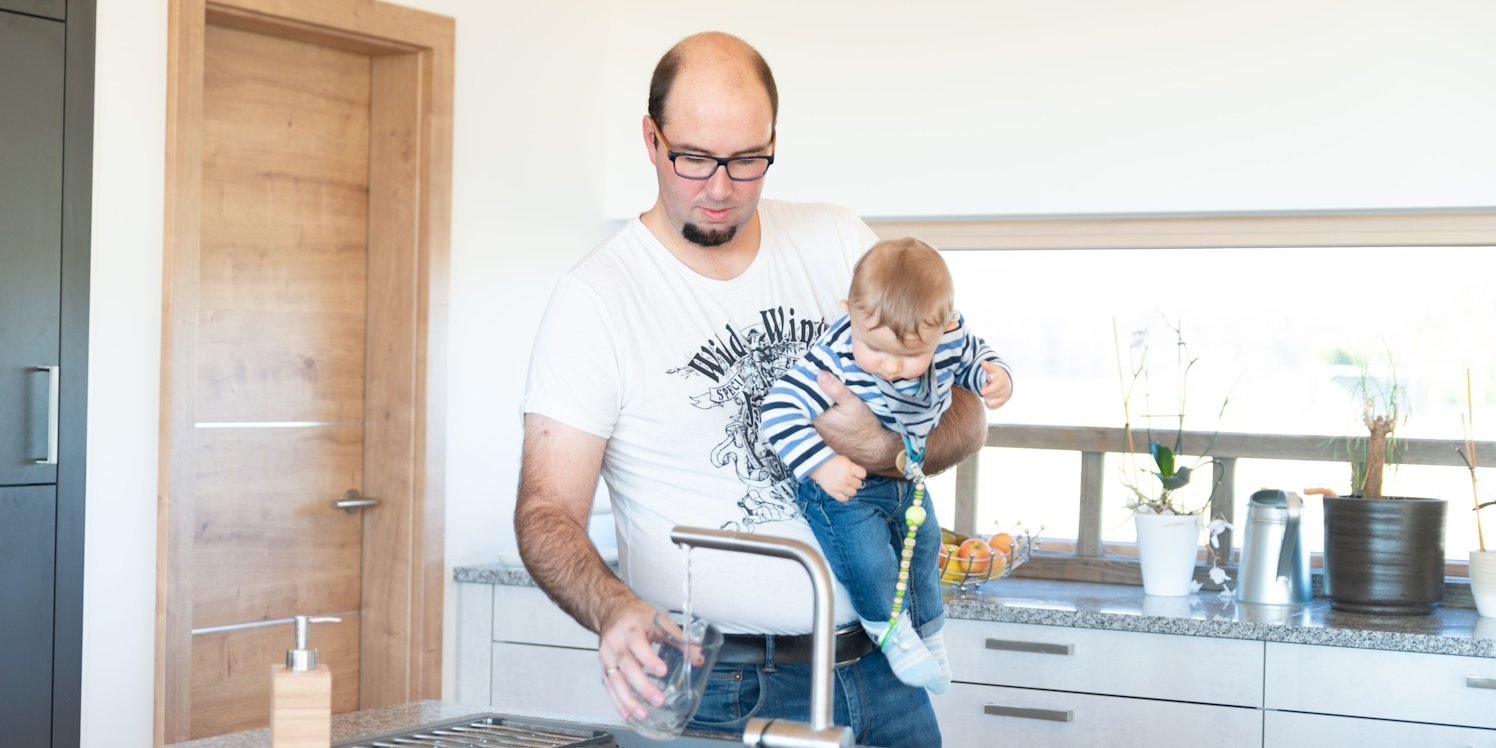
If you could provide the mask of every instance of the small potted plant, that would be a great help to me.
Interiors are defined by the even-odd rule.
[[[1395,431],[1407,418],[1406,396],[1388,355],[1387,376],[1372,377],[1369,360],[1363,359],[1354,397],[1368,436],[1348,440],[1348,454],[1352,467],[1352,486],[1348,496],[1338,496],[1325,488],[1310,491],[1324,495],[1324,575],[1326,592],[1334,608],[1354,612],[1402,615],[1429,614],[1443,597],[1446,501],[1438,499],[1384,496],[1383,490],[1385,466],[1395,462]]]
[[[1168,324],[1175,337],[1174,374],[1178,377],[1179,391],[1178,413],[1162,415],[1143,413],[1152,467],[1139,465],[1139,451],[1134,444],[1130,401],[1141,383],[1145,402],[1149,401],[1147,347],[1144,335],[1136,332],[1129,353],[1129,367],[1124,370],[1114,321],[1114,334],[1124,416],[1122,455],[1123,483],[1131,495],[1127,507],[1133,511],[1144,594],[1162,597],[1186,596],[1200,588],[1194,577],[1204,514],[1214,495],[1215,485],[1201,506],[1186,506],[1177,492],[1189,484],[1194,472],[1212,460],[1208,455],[1214,436],[1191,465],[1181,462],[1189,374],[1199,359],[1191,357],[1178,323]],[[1155,440],[1151,420],[1164,417],[1174,422],[1172,446]],[[1214,563],[1215,556],[1212,551],[1211,579],[1220,585],[1229,579]],[[1228,525],[1221,519],[1211,522],[1211,545]]]
[[[1471,589],[1479,616],[1496,619],[1496,551],[1488,551],[1484,539],[1481,511],[1496,505],[1496,500],[1480,502],[1477,479],[1477,457],[1476,446],[1473,436],[1473,401],[1471,396],[1470,373],[1467,368],[1467,405],[1468,417],[1462,419],[1465,432],[1464,448],[1459,451],[1470,473],[1476,520],[1478,549],[1469,552],[1469,572]]]

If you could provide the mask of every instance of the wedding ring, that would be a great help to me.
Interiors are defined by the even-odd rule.
[[[619,667],[614,666],[605,669],[605,678],[608,677],[619,671]]]

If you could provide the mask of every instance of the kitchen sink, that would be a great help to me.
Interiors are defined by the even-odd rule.
[[[379,737],[336,743],[332,748],[561,748],[565,747],[616,748],[618,744],[609,733],[599,731],[544,724],[493,714],[466,717]]]

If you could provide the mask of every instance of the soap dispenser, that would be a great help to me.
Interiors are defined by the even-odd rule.
[[[317,650],[309,647],[309,631],[311,623],[341,623],[341,618],[294,616],[295,638],[294,648],[287,651],[285,665],[272,665],[271,728],[271,748],[326,748],[330,743],[332,676],[327,666],[317,664]]]

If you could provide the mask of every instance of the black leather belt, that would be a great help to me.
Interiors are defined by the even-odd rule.
[[[809,663],[813,658],[813,635],[760,635],[726,634],[717,659],[718,664],[765,664],[771,661],[780,664]],[[860,625],[852,625],[837,631],[833,641],[835,664],[840,665],[856,661],[876,650],[877,646]]]

